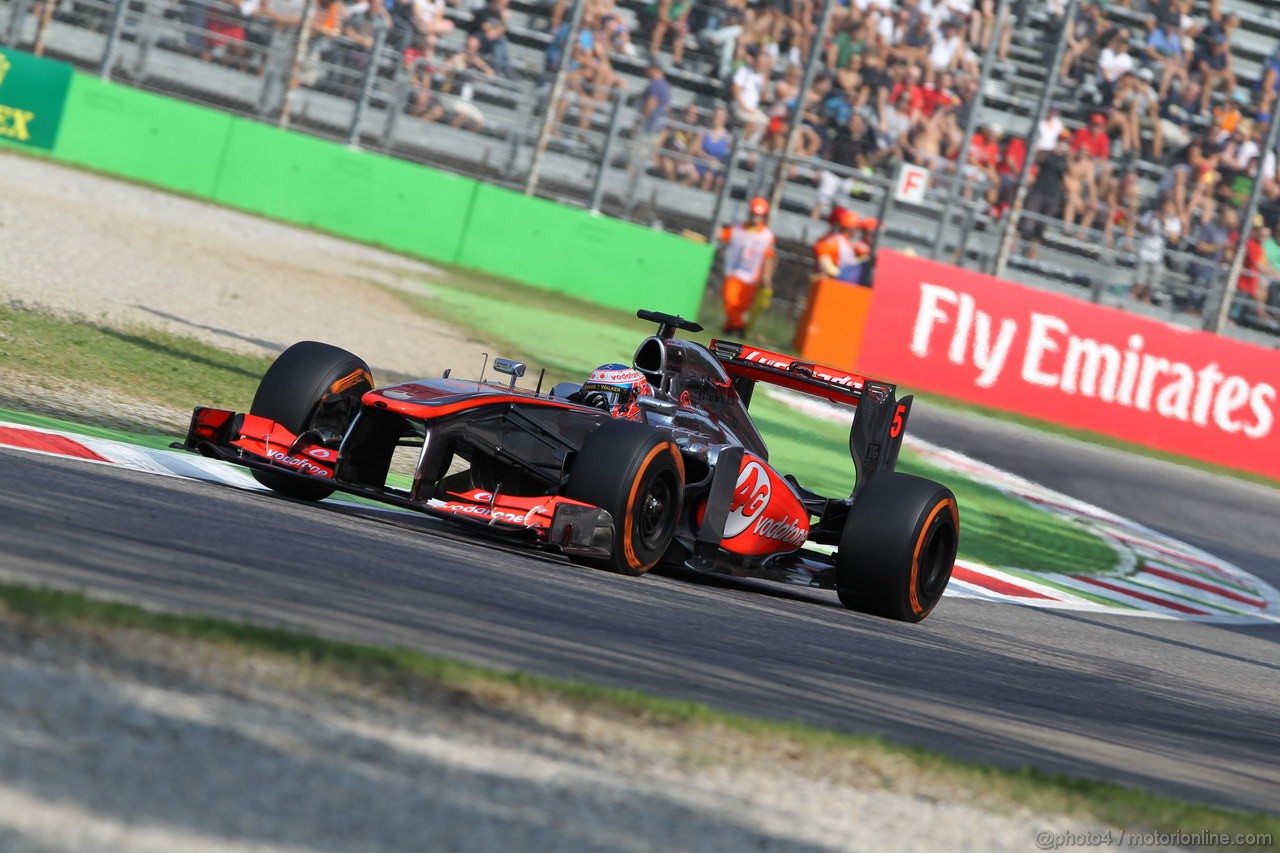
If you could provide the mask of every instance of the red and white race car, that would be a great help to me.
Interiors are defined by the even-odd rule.
[[[195,409],[183,448],[249,467],[261,484],[290,497],[316,501],[340,490],[481,528],[612,570],[638,576],[659,563],[834,589],[848,608],[904,621],[918,622],[931,612],[948,584],[957,551],[960,521],[955,496],[942,484],[894,471],[912,400],[895,398],[895,386],[739,343],[714,340],[709,347],[676,336],[676,330],[702,331],[699,325],[675,316],[641,310],[637,316],[660,327],[638,347],[631,366],[644,378],[633,400],[601,399],[595,388],[566,383],[546,392],[516,387],[525,365],[496,358],[493,367],[507,382],[441,377],[376,388],[369,367],[355,355],[324,343],[303,341],[287,349],[265,373],[248,414],[202,407]],[[856,481],[851,496],[818,496],[770,466],[767,446],[747,410],[759,381],[853,407],[850,445]],[[394,453],[407,446],[415,461],[408,489],[387,483]]]

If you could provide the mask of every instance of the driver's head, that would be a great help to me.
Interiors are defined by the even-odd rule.
[[[610,363],[594,369],[579,391],[572,396],[575,401],[608,411],[612,416],[632,420],[642,420],[642,414],[636,401],[640,395],[653,395],[653,387],[640,371],[622,364]]]

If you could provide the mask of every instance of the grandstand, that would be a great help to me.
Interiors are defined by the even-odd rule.
[[[1269,116],[1261,112],[1268,62],[1280,70],[1280,17],[1261,0],[1239,0],[1224,10],[1218,0],[975,2],[968,0],[855,0],[838,8],[818,59],[834,94],[812,99],[804,146],[784,171],[774,223],[781,247],[779,310],[798,312],[808,274],[810,245],[825,229],[821,218],[832,200],[819,197],[820,174],[829,173],[843,204],[883,222],[877,243],[990,271],[995,269],[1005,233],[1009,235],[1006,277],[1197,327],[1207,323],[1230,272],[1230,250],[1208,259],[1194,250],[1203,224],[1223,205],[1240,221],[1257,173],[1264,173],[1257,209],[1268,227],[1280,225],[1280,188],[1273,157],[1261,152]],[[503,0],[392,4],[327,0],[0,0],[0,43],[44,52],[120,81],[517,188],[526,186],[572,11],[570,3]],[[714,235],[716,223],[741,216],[746,198],[774,191],[789,109],[822,5],[815,2],[585,0],[582,34],[539,166],[538,194],[668,230]],[[999,128],[1002,157],[1034,143],[1037,109],[1051,103],[1074,148],[1086,145],[1092,115],[1102,115],[1109,138],[1063,186],[1079,188],[1078,222],[1062,223],[1062,211],[1022,212],[1022,229],[1009,229],[1019,170],[984,161],[986,147],[974,146],[953,198],[949,168],[965,138],[964,122]],[[1203,108],[1194,102],[1178,127],[1203,146],[1173,146],[1150,112],[1141,85],[1157,87],[1171,58],[1148,52],[1149,32],[1168,19],[1184,45],[1191,80],[1210,80],[1214,42],[1221,36],[1236,85],[1215,87]],[[701,148],[716,106],[732,106],[735,71],[761,52],[777,56],[764,89],[771,122],[758,140],[734,127],[732,146],[719,137],[712,156]],[[1258,300],[1238,290],[1224,332],[1273,344],[1280,324],[1280,282],[1268,291],[1266,251],[1249,251],[1242,283],[1260,280]],[[1139,218],[1165,196],[1176,197],[1179,237],[1166,241],[1155,302],[1141,300],[1133,286],[1147,224]],[[666,35],[655,57],[671,87],[665,130],[646,145],[632,137],[641,115],[652,36]],[[895,164],[904,157],[938,167],[924,204],[908,205],[889,200]],[[1093,22],[1095,40],[1068,70],[1052,65],[1067,8],[1075,24]],[[854,111],[870,118],[871,141],[852,140],[843,129]],[[986,52],[974,49],[999,10],[1007,33]],[[900,88],[909,96],[901,116],[873,107]],[[1163,113],[1185,87],[1176,83],[1153,107]],[[906,77],[911,64],[926,69],[918,86]],[[928,73],[940,54],[951,77]],[[944,42],[952,31],[960,42],[953,59]],[[681,64],[673,65],[675,40],[682,41]]]

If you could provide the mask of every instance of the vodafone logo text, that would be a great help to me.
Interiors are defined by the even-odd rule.
[[[975,384],[987,389],[1002,381],[1022,382],[1153,413],[1162,417],[1259,439],[1270,434],[1275,423],[1276,387],[1266,382],[1253,383],[1239,375],[1227,375],[1216,362],[1192,363],[1179,359],[1176,352],[1152,352],[1142,334],[1134,333],[1117,342],[1075,332],[1067,320],[1049,313],[1031,312],[1024,317],[1007,317],[983,310],[973,296],[941,285],[921,282],[919,306],[912,331],[910,349],[917,357],[928,358],[936,348],[943,348],[952,364],[973,366]]]
[[[878,256],[873,297],[854,369],[859,373],[984,406],[1107,435],[1152,448],[1273,477],[1280,477],[1280,351],[977,273],[887,250]],[[1116,270],[1105,273],[1113,278],[1127,273]]]

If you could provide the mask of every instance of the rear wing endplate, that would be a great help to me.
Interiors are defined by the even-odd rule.
[[[914,397],[895,398],[895,386],[866,379],[860,405],[855,413],[850,432],[849,444],[856,475],[852,496],[856,496],[869,480],[881,471],[894,471]]]

